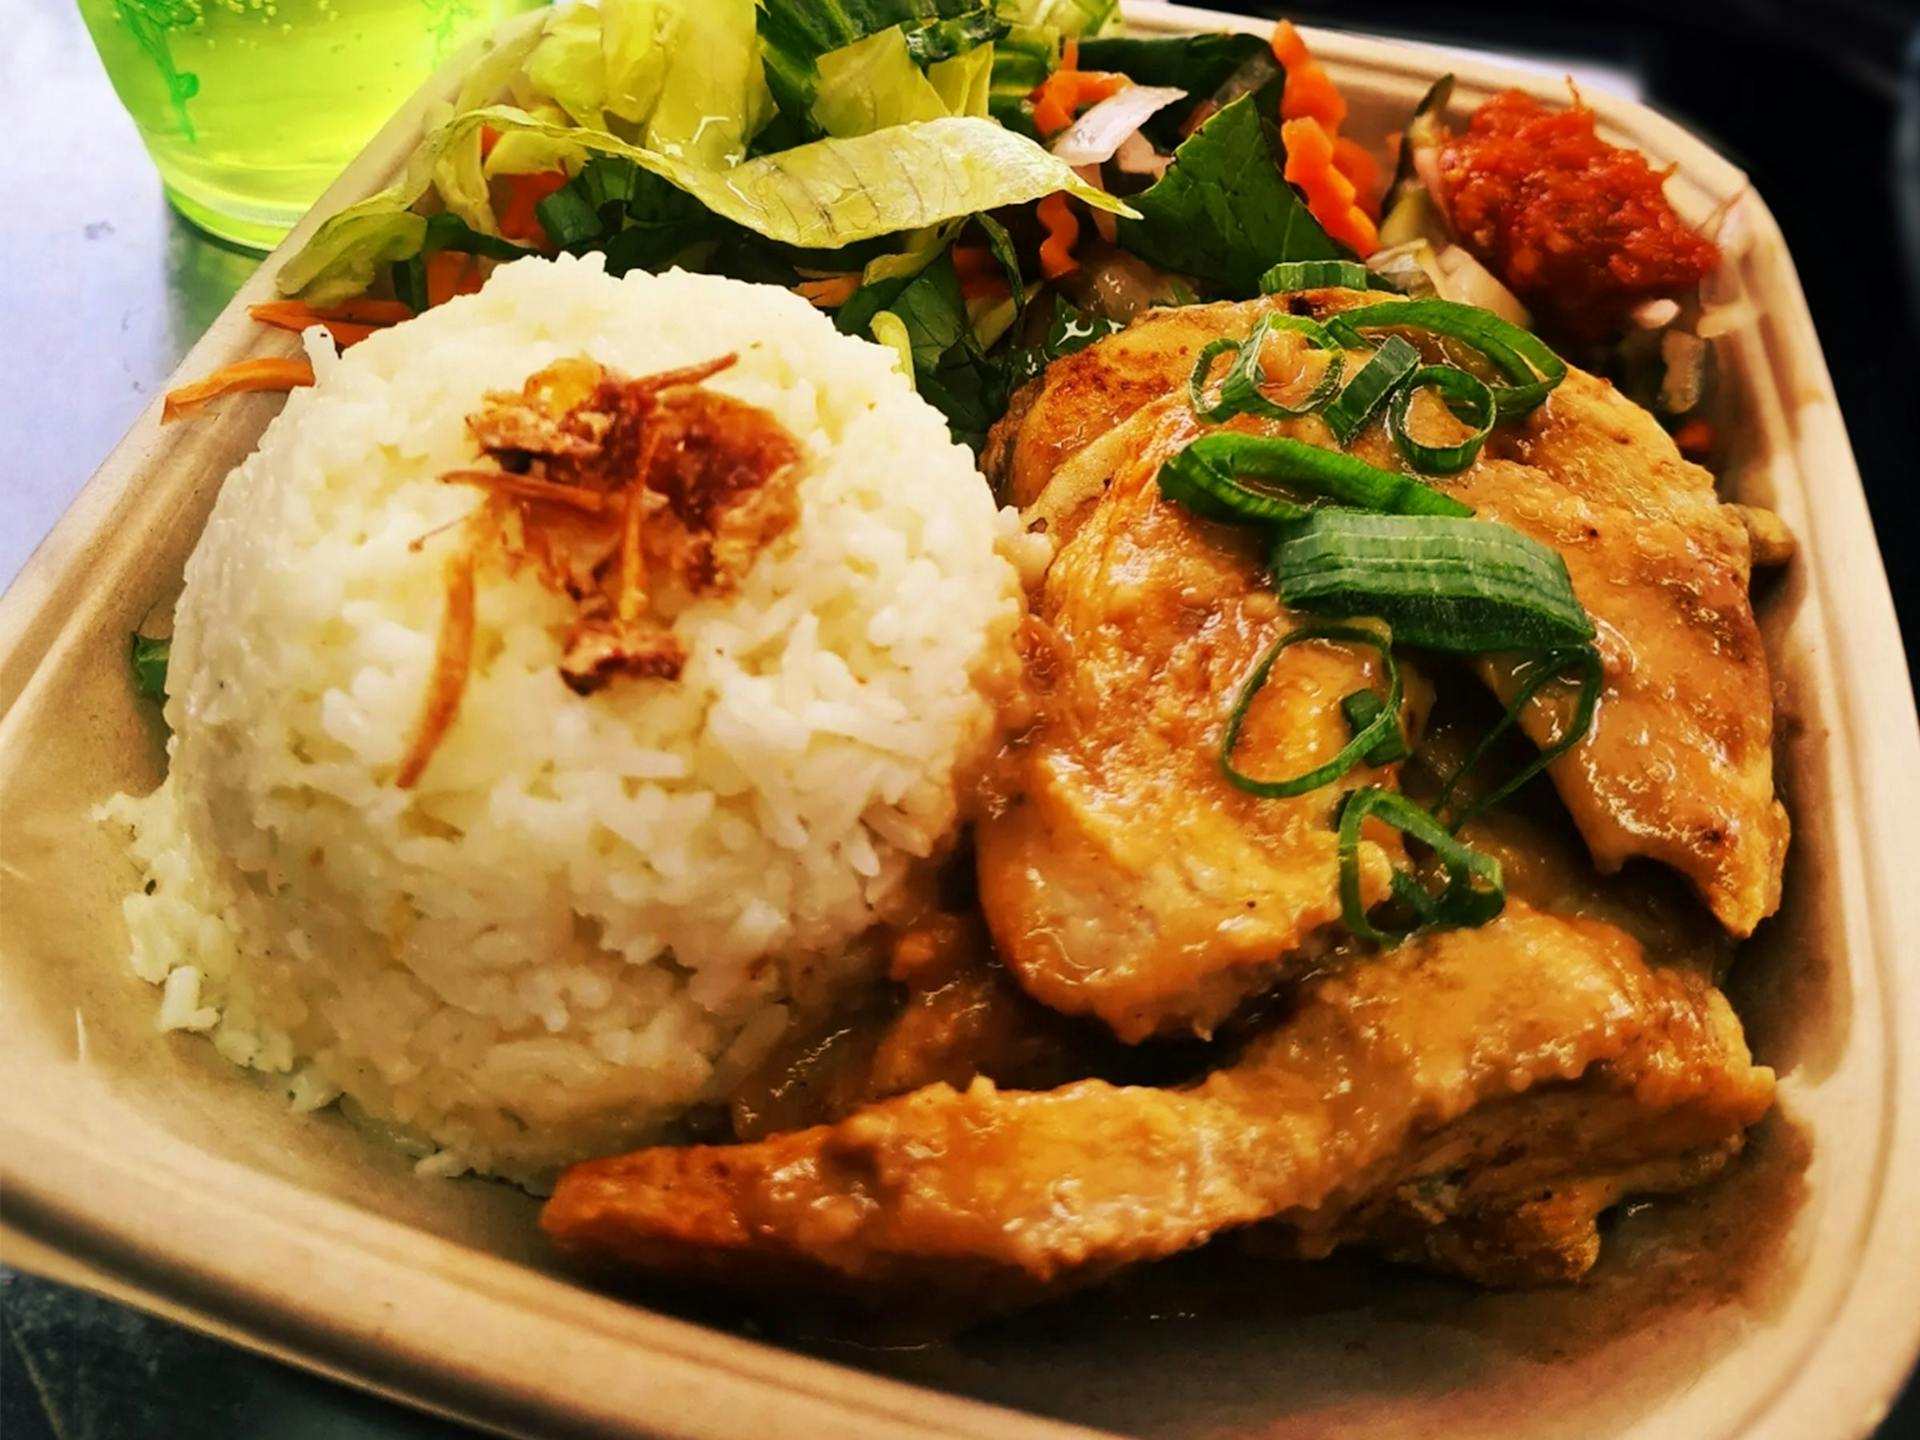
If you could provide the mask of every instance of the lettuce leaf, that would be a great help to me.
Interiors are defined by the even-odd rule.
[[[379,264],[416,254],[424,234],[424,219],[405,213],[443,173],[447,156],[477,154],[480,129],[490,126],[506,139],[519,133],[545,137],[573,171],[594,154],[622,156],[697,201],[713,215],[781,245],[824,251],[904,231],[919,230],[980,211],[1028,202],[1062,189],[1093,206],[1125,217],[1135,214],[1124,202],[1091,186],[1042,148],[984,118],[953,117],[891,127],[849,139],[826,139],[716,171],[624,141],[611,134],[538,119],[510,106],[492,106],[457,117],[423,143],[400,184],[329,219],[279,274],[282,291],[322,302],[362,292],[371,282]],[[484,234],[493,227],[475,224],[461,208],[455,212]]]
[[[809,249],[834,250],[853,242],[921,228],[978,211],[1030,201],[1062,189],[1097,208],[1128,217],[1135,213],[1122,201],[1085,183],[1068,167],[1036,145],[983,118],[953,117],[891,127],[848,139],[828,139],[752,159],[724,171],[707,170],[602,133],[539,122],[509,107],[493,107],[459,119],[453,126],[487,124],[505,134],[526,128],[578,146],[581,158],[590,153],[621,155],[689,194],[719,216],[778,243]]]
[[[1010,24],[1049,28],[1063,36],[1095,36],[1117,19],[1118,0],[997,0],[997,9],[1002,19]]]
[[[673,6],[660,46],[682,63],[668,65],[661,91],[646,125],[645,148],[684,164],[714,170],[737,164],[746,154],[749,141],[771,115],[773,100],[756,45],[756,0],[682,0]]]
[[[914,62],[922,68],[964,53],[995,39],[1003,29],[990,0],[763,0],[759,13],[760,57],[780,115],[770,134],[782,147],[800,144],[822,133],[813,111],[822,83],[820,59],[888,30],[898,30]]]
[[[1200,277],[1236,297],[1257,295],[1259,276],[1274,263],[1289,260],[1354,258],[1323,231],[1282,175],[1277,146],[1261,114],[1271,108],[1264,93],[1244,95],[1225,106],[1179,147],[1166,174],[1151,188],[1132,198],[1138,218],[1120,220],[1119,237],[1121,245],[1164,269]]]
[[[952,113],[929,78],[912,59],[903,31],[897,25],[820,57],[817,63],[819,82],[811,110],[813,120],[828,136],[850,138],[890,126],[942,118]]]

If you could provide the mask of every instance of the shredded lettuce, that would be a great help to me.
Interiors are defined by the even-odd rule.
[[[814,121],[827,136],[849,138],[891,126],[941,118],[953,113],[929,78],[912,59],[903,31],[897,25],[820,57],[817,63],[819,82],[811,110]]]
[[[1276,143],[1261,115],[1273,112],[1265,92],[1244,95],[1225,106],[1179,147],[1167,172],[1152,188],[1132,198],[1139,216],[1119,222],[1121,245],[1164,269],[1204,278],[1236,296],[1256,295],[1260,275],[1273,264],[1289,260],[1353,258],[1326,234],[1282,175]]]
[[[1064,36],[1096,36],[1118,21],[1118,0],[997,0],[997,8],[1001,18],[1010,24],[1048,28]]]
[[[754,0],[689,0],[673,6],[661,43],[669,55],[681,57],[681,63],[668,65],[659,97],[648,120],[644,142],[647,149],[685,165],[715,171],[738,163],[746,154],[748,143],[771,113],[773,100],[756,45],[756,8]]]
[[[990,0],[763,0],[759,13],[759,41],[765,76],[781,115],[769,133],[781,147],[802,143],[824,133],[815,108],[825,79],[820,64],[822,58],[890,30],[899,34],[915,64],[922,69],[968,52],[995,39],[1004,29]]]

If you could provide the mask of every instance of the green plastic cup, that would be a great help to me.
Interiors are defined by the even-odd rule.
[[[174,206],[193,223],[220,237],[256,249],[271,249],[401,103],[461,45],[547,0],[79,0],[79,6],[114,88],[137,126]]]

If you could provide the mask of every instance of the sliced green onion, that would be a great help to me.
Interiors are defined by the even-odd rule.
[[[1470,517],[1471,509],[1412,478],[1380,469],[1347,454],[1287,438],[1223,432],[1201,436],[1164,462],[1157,476],[1162,493],[1211,519],[1279,523],[1302,520],[1312,513],[1304,503],[1272,490],[1243,484],[1246,479],[1285,485],[1350,506],[1403,515]]]
[[[1318,288],[1344,288],[1360,290],[1368,288],[1371,273],[1358,262],[1331,260],[1281,262],[1271,267],[1260,277],[1259,288],[1262,294],[1287,293]]]
[[[1502,525],[1441,516],[1372,514],[1329,508],[1316,510],[1282,534],[1273,551],[1272,566],[1279,595],[1292,608],[1340,618],[1372,617],[1386,621],[1399,643],[1450,652],[1535,651],[1583,646],[1595,637],[1593,622],[1574,594],[1563,559],[1551,549]]]
[[[1473,463],[1497,419],[1493,389],[1467,371],[1448,365],[1428,365],[1413,371],[1392,398],[1388,412],[1389,430],[1399,450],[1416,469],[1426,474],[1453,474]],[[1414,438],[1407,427],[1411,405],[1419,390],[1430,388],[1437,391],[1455,416],[1475,429],[1467,436],[1451,445],[1429,445]]]
[[[1242,341],[1230,338],[1220,338],[1208,342],[1198,354],[1188,382],[1190,404],[1196,416],[1204,420],[1219,421],[1231,418],[1235,411],[1224,397],[1224,384],[1211,402],[1206,399],[1206,387],[1215,361],[1223,354],[1239,355],[1242,349]]]
[[[163,637],[150,637],[134,631],[130,637],[129,658],[136,691],[142,696],[164,704],[168,698],[166,689],[172,639]]]
[[[1351,731],[1356,737],[1373,725],[1386,706],[1378,693],[1370,689],[1361,689],[1350,694],[1341,700],[1341,709]],[[1396,722],[1387,735],[1366,752],[1366,763],[1376,766],[1399,762],[1412,753],[1404,734]]]
[[[1397,384],[1420,366],[1420,355],[1416,348],[1397,335],[1389,335],[1333,403],[1323,412],[1322,417],[1344,445],[1363,427]]]
[[[1357,938],[1383,945],[1394,945],[1419,930],[1433,928],[1469,928],[1487,923],[1504,909],[1504,880],[1499,859],[1463,844],[1431,813],[1401,794],[1376,787],[1363,787],[1348,794],[1342,807],[1338,827],[1339,884],[1343,925]],[[1447,872],[1447,885],[1437,897],[1424,890],[1411,875],[1395,871],[1391,894],[1416,913],[1416,924],[1406,927],[1378,926],[1368,916],[1361,889],[1358,849],[1363,822],[1372,816],[1430,847]]]
[[[1484,310],[1457,302],[1428,298],[1399,303],[1387,302],[1346,311],[1328,321],[1328,328],[1345,341],[1357,341],[1361,332],[1370,329],[1414,330],[1449,336],[1471,345],[1511,381],[1511,385],[1491,387],[1498,417],[1511,420],[1532,411],[1567,375],[1567,364],[1533,334]]]
[[[1242,790],[1264,798],[1285,798],[1305,794],[1338,780],[1369,757],[1371,750],[1397,735],[1397,719],[1402,697],[1402,679],[1386,635],[1357,627],[1321,625],[1296,628],[1276,642],[1247,676],[1230,713],[1220,755],[1221,768],[1231,783]],[[1380,652],[1388,679],[1388,692],[1383,702],[1373,691],[1360,691],[1380,707],[1374,717],[1329,761],[1300,775],[1284,780],[1261,780],[1236,769],[1232,758],[1250,707],[1267,680],[1280,654],[1295,644],[1310,640],[1325,640],[1364,645]]]
[[[1325,328],[1309,318],[1271,313],[1261,318],[1241,346],[1235,363],[1220,386],[1220,406],[1230,407],[1228,414],[1243,413],[1274,419],[1294,418],[1315,412],[1337,393],[1345,362],[1337,341]],[[1262,389],[1266,382],[1262,353],[1266,340],[1274,330],[1289,330],[1303,335],[1311,346],[1327,351],[1331,357],[1318,382],[1298,406],[1289,406],[1269,399]]]
[[[1529,662],[1530,668],[1497,723],[1445,781],[1434,808],[1443,813],[1459,782],[1482,761],[1497,741],[1515,722],[1522,710],[1549,681],[1564,677],[1568,671],[1578,666],[1580,679],[1573,715],[1562,735],[1508,780],[1451,819],[1450,828],[1455,831],[1471,819],[1507,799],[1586,737],[1593,723],[1605,675],[1600,654],[1591,644],[1577,648],[1544,652]]]

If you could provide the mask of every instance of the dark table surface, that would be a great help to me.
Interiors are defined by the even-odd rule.
[[[1536,56],[1578,69],[1589,83],[1635,90],[1710,138],[1748,171],[1779,217],[1805,281],[1883,538],[1897,537],[1920,443],[1920,395],[1910,358],[1920,313],[1920,52],[1910,3],[1838,0],[1809,28],[1805,9],[1763,0],[1616,0],[1602,21],[1569,20],[1559,7],[1349,1],[1287,7],[1300,20]],[[58,116],[59,146],[8,143],[0,163],[9,210],[0,238],[0,364],[11,459],[0,504],[0,582],[9,581],[76,491],[259,260],[204,237],[169,211],[136,137],[103,76],[71,0],[9,0],[8,44],[0,50],[0,135],[46,134]],[[90,1295],[0,1269],[0,1433],[8,1440],[136,1440],[190,1434],[201,1440],[405,1440],[471,1433],[257,1358]],[[1764,103],[1766,79],[1793,54],[1796,94],[1821,96],[1822,151],[1804,154],[1798,106]],[[1920,555],[1896,543],[1887,554],[1913,654]],[[1920,1406],[1912,1395],[1883,1428],[1883,1437],[1920,1434]],[[1835,194],[1854,207],[1844,231],[1828,222]],[[1862,303],[1862,277],[1873,277],[1875,304]]]

